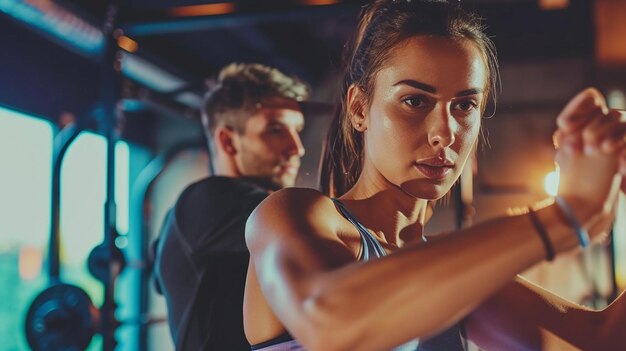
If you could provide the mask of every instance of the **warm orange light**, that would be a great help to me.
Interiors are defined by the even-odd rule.
[[[569,0],[539,0],[539,7],[543,10],[559,10],[567,8],[569,6],[570,2]]]
[[[626,46],[623,39],[626,37],[626,21],[624,20],[626,13],[626,2],[617,0],[594,0],[595,8],[596,57],[599,64],[609,66],[622,66],[626,65]]]
[[[225,3],[220,3],[200,5],[187,6],[177,7],[170,10],[170,13],[175,16],[185,17],[190,16],[222,15],[234,12],[235,8],[235,4],[227,2]]]
[[[40,249],[35,247],[23,246],[20,251],[18,261],[18,269],[21,280],[32,280],[39,276],[41,272],[42,266],[42,254]]]
[[[317,6],[324,5],[332,5],[338,3],[338,0],[302,0],[301,3],[305,5]]]
[[[135,53],[138,49],[138,43],[135,41],[126,36],[122,35],[117,38],[117,40],[118,46],[122,49],[130,53]]]

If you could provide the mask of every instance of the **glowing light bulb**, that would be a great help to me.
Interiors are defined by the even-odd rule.
[[[544,182],[544,190],[548,195],[552,196],[556,196],[558,192],[559,181],[559,177],[560,173],[558,168],[557,170],[551,172],[546,175]]]

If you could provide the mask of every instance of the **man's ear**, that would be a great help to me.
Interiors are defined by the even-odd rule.
[[[353,84],[348,88],[347,97],[347,108],[352,126],[358,131],[363,132],[367,129],[366,108],[366,97],[364,92],[361,88],[354,84]]]
[[[235,143],[236,133],[231,127],[223,126],[217,126],[214,132],[214,138],[217,148],[227,154],[232,156],[236,155],[238,151]]]

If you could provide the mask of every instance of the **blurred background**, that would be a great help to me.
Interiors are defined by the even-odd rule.
[[[29,350],[24,322],[33,300],[55,279],[79,287],[96,307],[103,307],[121,323],[114,326],[118,350],[172,350],[163,297],[156,294],[150,279],[149,244],[155,239],[166,211],[187,184],[208,175],[208,162],[198,114],[206,81],[229,62],[259,62],[300,77],[312,86],[315,104],[305,111],[306,125],[303,136],[306,152],[297,185],[316,188],[318,162],[322,143],[338,91],[341,49],[355,27],[357,14],[364,1],[338,0],[261,1],[157,0],[0,0],[0,277],[0,350]],[[435,215],[426,228],[429,236],[504,214],[511,207],[524,206],[544,198],[555,189],[552,136],[556,114],[575,93],[592,84],[605,93],[612,107],[626,109],[626,0],[463,0],[464,6],[477,10],[484,18],[498,49],[503,85],[494,116],[484,120],[483,137],[476,158],[449,197],[435,205]],[[574,301],[600,309],[626,287],[626,200],[622,198],[612,239],[583,253],[574,252],[524,272],[528,278]],[[91,251],[103,243],[112,243],[125,258],[119,276],[110,270],[104,253]],[[97,334],[88,342],[88,350],[103,350],[102,337]],[[107,138],[115,135],[120,138],[107,155]],[[101,282],[115,279],[115,289]],[[76,330],[77,337],[90,331]],[[122,67],[112,67],[117,58]]]

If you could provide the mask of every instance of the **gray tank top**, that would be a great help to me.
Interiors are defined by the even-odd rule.
[[[416,339],[395,348],[390,351],[467,351],[465,338],[463,336],[462,325],[459,323],[439,334],[427,340],[418,340]],[[355,226],[361,236],[362,249],[359,261],[366,261],[386,256],[387,254],[385,250],[380,243],[367,228],[364,227],[347,209],[338,199],[332,199],[342,215]],[[252,345],[252,350],[257,351],[306,351],[306,349],[291,337],[290,333],[284,333],[278,337],[260,344]]]

